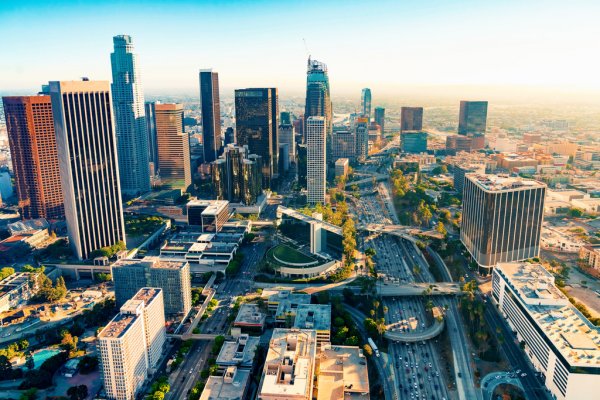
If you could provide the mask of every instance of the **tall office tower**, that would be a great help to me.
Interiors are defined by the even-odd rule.
[[[370,122],[371,112],[371,92],[370,88],[364,88],[363,90],[362,88],[361,99],[361,107],[362,115],[369,119]]]
[[[235,89],[236,140],[238,145],[248,147],[250,153],[261,156],[263,164],[263,188],[270,188],[272,179],[277,177],[277,155],[278,149],[277,128],[275,124],[278,120],[277,89],[271,88],[253,88],[249,89]]]
[[[21,215],[25,219],[41,218],[54,219],[64,219],[64,210],[59,167],[59,163],[50,96],[43,96],[3,97],[4,111],[6,122],[17,193]]]
[[[279,125],[278,133],[279,133],[279,145],[286,144],[288,145],[288,153],[290,162],[295,162],[296,154],[296,150],[295,135],[294,128],[292,124],[286,124],[283,123]]]
[[[122,193],[129,195],[135,195],[150,191],[150,178],[148,148],[148,139],[146,131],[146,127],[143,92],[141,86],[138,66],[136,56],[133,52],[133,45],[130,36],[126,35],[113,36],[114,51],[111,55],[112,76],[113,82],[111,86],[117,142],[117,153],[119,161],[119,172]]]
[[[152,163],[154,171],[151,171],[151,175],[152,174],[159,169],[158,158],[158,147],[156,129],[156,123],[155,108],[156,102],[146,102],[145,105],[146,129],[148,141],[148,154],[149,162]]]
[[[298,183],[302,188],[306,188],[307,182],[307,163],[308,165],[307,156],[307,144],[299,144],[297,147],[297,167]]]
[[[485,135],[487,119],[487,113],[488,101],[460,101],[459,123],[458,128],[458,134],[465,135]]]
[[[211,70],[213,69],[202,69],[199,74],[200,86],[200,96],[203,136],[204,158],[204,163],[209,163],[216,160],[221,150],[221,126],[219,86],[218,73]]]
[[[540,236],[543,219],[546,185],[536,181],[497,175],[466,174],[463,186],[463,204],[461,240],[479,266],[482,273],[489,273],[492,267],[501,262],[518,261],[539,256],[540,246]]]
[[[354,134],[356,141],[355,151],[356,157],[359,161],[365,161],[368,155],[368,132],[369,128],[368,123],[368,118],[361,117],[357,119],[354,128],[355,134]]]
[[[241,203],[247,205],[255,204],[258,198],[262,193],[262,166],[260,156],[255,158],[248,154],[248,148],[231,144],[225,147],[222,157],[210,164],[213,184],[215,191],[218,200],[227,200],[233,203]]]
[[[228,127],[225,132],[224,139],[224,147],[226,147],[230,144],[235,144],[236,140],[235,139],[235,132],[233,128],[234,127]]]
[[[422,130],[423,107],[401,107],[401,126],[400,131],[418,131]]]
[[[314,59],[313,61],[309,56],[307,68],[307,83],[305,109],[304,119],[305,123],[308,118],[312,116],[324,116],[327,123],[327,134],[331,134],[332,130],[332,105],[330,95],[330,90],[327,65]]]
[[[289,112],[285,112],[285,111],[280,113],[280,124],[283,125],[288,125],[292,124],[291,117],[291,113]]]
[[[401,151],[407,153],[422,153],[427,151],[427,132],[419,131],[403,131],[400,135],[401,147]]]
[[[113,280],[115,284],[115,295],[117,306],[121,306],[142,288],[149,287],[161,288],[163,291],[165,315],[187,315],[191,307],[191,280],[189,263],[181,261],[166,261],[155,257],[147,256],[141,260],[123,259],[116,262],[112,267]]]
[[[381,107],[375,107],[374,112],[374,119],[376,124],[380,126],[382,135],[385,136],[385,108]]]
[[[189,138],[188,134],[184,132],[183,125],[183,108],[182,104],[157,104],[155,106],[155,112],[156,130],[158,149],[158,162],[159,166],[158,173],[160,177],[161,184],[166,187],[173,188],[178,188],[184,190],[192,183]]]
[[[354,160],[356,156],[356,142],[355,131],[347,130],[334,130],[332,137],[332,157],[334,162],[340,158],[346,158],[350,160]]]
[[[121,242],[125,243],[125,234],[117,154],[117,147],[112,115],[110,86],[107,81],[52,81],[49,86],[58,150],[59,164],[65,211],[70,243],[78,259],[86,259],[92,251]]]
[[[310,204],[316,204],[318,203],[325,204],[326,184],[326,162],[325,158],[326,148],[326,121],[325,117],[317,117],[313,116],[308,118],[306,122],[307,152],[307,202]]]
[[[149,370],[154,370],[160,360],[166,338],[165,320],[163,298],[163,291],[158,288],[146,288],[141,289],[121,307],[120,311],[98,335],[98,347],[100,351],[100,362],[105,388],[108,398],[112,399],[133,400],[148,375]]]

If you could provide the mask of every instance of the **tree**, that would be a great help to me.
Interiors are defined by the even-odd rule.
[[[71,400],[81,400],[85,399],[88,395],[88,389],[86,385],[79,385],[75,386],[72,386],[67,389],[67,394]]]
[[[38,389],[36,388],[31,388],[21,393],[20,400],[35,400],[37,399],[37,395]]]
[[[370,247],[365,250],[365,255],[371,257],[375,256],[376,254],[376,250],[374,248]]]
[[[365,344],[363,347],[363,350],[366,355],[370,357],[371,356],[373,355],[373,351],[370,345],[369,344]]]
[[[60,347],[68,353],[70,358],[72,356],[73,352],[77,350],[78,337],[72,335],[69,331],[65,330],[64,329],[61,333],[62,340],[61,338],[61,340]]]
[[[81,374],[88,374],[96,370],[96,369],[98,365],[98,358],[93,356],[85,355],[80,361],[78,365]]]
[[[580,208],[573,207],[568,210],[567,215],[571,217],[576,217],[574,218],[582,217],[584,212],[585,211]]]
[[[30,370],[34,369],[35,365],[34,360],[30,352],[27,356],[26,360],[25,365],[28,370]]]
[[[442,221],[438,221],[438,223],[436,226],[435,230],[444,236],[444,238],[447,234],[447,231]]]

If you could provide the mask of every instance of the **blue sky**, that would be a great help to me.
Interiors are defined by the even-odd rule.
[[[477,0],[315,1],[99,1],[25,1],[1,0],[0,5],[0,91],[33,90],[48,80],[76,79],[81,76],[109,80],[112,35],[124,33],[132,35],[138,54],[145,92],[197,91],[197,69],[211,66],[220,72],[221,87],[277,86],[284,93],[301,94],[305,83],[306,42],[313,57],[328,63],[333,93],[346,94],[369,85],[375,92],[389,94],[407,87],[498,86],[558,87],[569,90],[600,90],[600,1]]]

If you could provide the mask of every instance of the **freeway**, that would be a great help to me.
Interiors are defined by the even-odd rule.
[[[385,338],[393,341],[406,342],[418,342],[432,339],[437,336],[443,331],[444,327],[444,321],[434,321],[433,325],[421,331],[415,332],[398,332],[391,330],[396,324],[388,325],[387,330],[384,334]]]
[[[482,396],[481,391],[475,388],[475,384],[474,373],[470,357],[471,352],[468,346],[468,342],[467,335],[460,317],[458,307],[458,302],[454,297],[448,300],[448,311],[446,314],[446,321],[451,345],[455,368],[455,377],[459,394],[461,398],[470,399],[481,399]],[[428,252],[432,255],[446,281],[452,281],[451,275],[447,267],[439,255],[432,250],[428,248]],[[427,274],[429,279],[433,280],[428,268],[429,266],[423,255],[415,245],[409,250],[422,267]]]
[[[400,392],[400,398],[422,398],[440,400],[450,398],[444,381],[442,368],[437,348],[432,340],[418,343],[403,343],[391,340],[388,346],[396,382],[386,382],[394,385],[394,391]],[[390,235],[375,234],[363,238],[363,251],[368,247],[373,247],[377,253],[374,257],[377,267],[377,272],[400,282],[411,284],[415,282],[413,267],[414,263],[400,245],[401,237]],[[401,324],[395,332],[419,334],[425,332],[433,322],[426,312],[422,299],[415,297],[386,297],[382,300],[384,307],[386,324]],[[398,218],[388,210],[379,192],[375,195],[366,195],[361,197],[361,201],[354,204],[354,212],[362,224],[393,224]]]
[[[385,399],[390,400],[398,400],[399,398],[395,388],[395,379],[393,375],[386,373],[386,366],[382,358],[373,356],[370,359],[375,366],[382,381],[382,385],[384,392]],[[368,334],[364,326],[365,315],[359,311],[349,306],[345,306],[345,310],[349,313],[354,320],[364,342],[367,342]]]

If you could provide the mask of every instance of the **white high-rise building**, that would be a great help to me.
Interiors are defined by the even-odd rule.
[[[144,382],[148,376],[148,371],[157,365],[160,359],[166,338],[162,288],[142,288],[136,295],[122,306],[120,311],[98,335],[98,345],[102,375],[107,398],[114,400],[130,400],[135,399]]]
[[[54,81],[49,84],[57,143],[65,212],[70,243],[78,259],[86,259],[92,251],[121,242],[125,243],[125,231],[121,198],[116,140],[112,113],[110,84],[106,81],[90,81],[85,78],[81,81]]]
[[[310,204],[325,203],[326,187],[326,122],[325,117],[320,117],[307,117],[306,124],[307,152],[307,202]]]
[[[150,180],[148,142],[143,93],[141,86],[136,54],[133,53],[133,44],[130,36],[126,35],[113,36],[114,51],[111,55],[112,76],[113,80],[111,87],[117,140],[121,188],[124,193],[132,195],[150,191]]]

